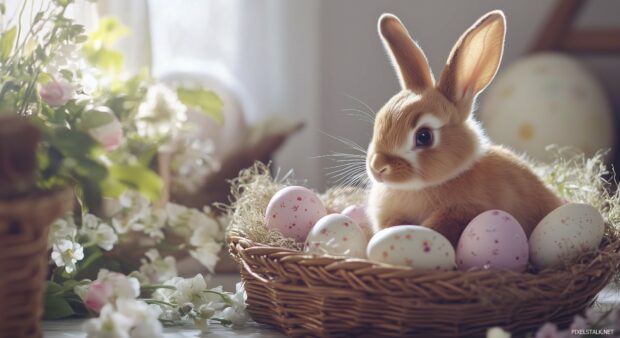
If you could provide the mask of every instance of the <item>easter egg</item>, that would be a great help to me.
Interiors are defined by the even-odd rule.
[[[596,78],[576,59],[569,56],[555,53],[541,53],[522,58],[498,74],[482,101],[478,116],[491,141],[506,145],[539,161],[552,161],[554,154],[546,150],[546,146],[554,144],[563,147],[569,147],[583,151],[590,158],[598,149],[607,149],[614,146],[615,130],[614,115],[604,89]]]
[[[367,250],[368,260],[400,266],[410,267],[417,271],[423,272],[432,271],[446,271],[453,270],[455,265],[455,253],[453,248],[449,241],[441,234],[429,228],[415,225],[400,225],[384,229],[376,233],[369,242]]]
[[[369,219],[366,212],[366,205],[352,205],[342,210],[341,214],[349,217],[355,221],[362,229],[366,235],[369,240],[372,237],[374,233]]]
[[[267,207],[265,215],[265,223],[268,228],[280,231],[284,236],[292,238],[299,242],[305,241],[307,235],[310,230],[319,219],[326,215],[326,209],[317,195],[312,191],[304,187],[298,186],[291,186],[279,190],[271,199]]]
[[[519,272],[525,271],[529,257],[529,251],[527,237],[522,227],[512,215],[500,210],[490,210],[482,213],[474,218],[465,228],[459,240],[456,251],[456,261],[460,270],[486,269],[501,270],[509,270]]]
[[[570,203],[561,206],[551,212],[541,220],[532,233],[529,240],[531,261],[536,267],[545,268],[564,264],[569,262],[585,252],[593,251],[597,249],[604,235],[604,221],[598,210],[588,204]]]
[[[305,251],[309,253],[320,254],[324,254],[336,256],[342,256],[354,258],[365,258],[366,254],[367,238],[365,233],[354,220],[347,216],[339,214],[331,214],[321,218],[310,231],[307,237],[305,247]]]

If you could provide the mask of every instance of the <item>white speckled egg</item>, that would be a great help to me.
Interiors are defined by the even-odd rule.
[[[604,221],[598,210],[588,204],[570,203],[559,207],[551,212],[540,221],[530,236],[530,255],[533,264],[540,268],[545,268],[563,264],[569,262],[585,252],[592,251],[597,249],[604,235]]]
[[[522,227],[512,215],[500,210],[490,210],[482,213],[473,219],[464,230],[458,242],[456,253],[457,264],[460,269],[465,271],[475,269],[509,270],[523,273],[527,267],[529,252],[527,237]]]
[[[354,220],[347,216],[339,214],[330,214],[320,219],[311,230],[307,237],[305,245],[305,251],[309,253],[318,254],[325,254],[335,256],[342,256],[354,258],[366,258],[366,247],[368,241],[364,232]]]
[[[291,186],[282,189],[275,194],[271,199],[267,207],[265,215],[265,224],[270,228],[280,231],[284,236],[293,238],[299,242],[305,241],[307,235],[310,230],[319,219],[326,215],[326,209],[317,195],[312,191],[306,188],[299,186]]]
[[[372,237],[374,233],[372,229],[372,226],[366,212],[366,205],[352,205],[344,209],[341,213],[342,214],[351,218],[360,226],[367,236],[368,240]]]
[[[455,266],[455,253],[453,248],[449,241],[441,234],[429,228],[413,225],[400,225],[381,230],[373,236],[368,245],[367,253],[368,259],[373,261],[395,265],[411,267],[415,270],[422,272],[429,271],[446,271],[453,270]]]

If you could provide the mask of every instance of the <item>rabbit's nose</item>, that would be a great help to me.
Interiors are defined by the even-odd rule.
[[[380,178],[385,175],[389,175],[392,169],[390,163],[389,165],[388,158],[384,154],[378,153],[372,156],[370,165],[376,176]]]

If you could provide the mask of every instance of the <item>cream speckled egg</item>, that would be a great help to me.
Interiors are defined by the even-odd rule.
[[[341,213],[342,214],[351,218],[360,226],[365,233],[368,239],[372,238],[373,234],[372,226],[366,212],[366,206],[361,204],[357,205],[352,205],[344,209]]]
[[[597,249],[604,235],[604,221],[599,211],[590,205],[577,203],[570,203],[559,207],[551,212],[539,222],[529,238],[531,262],[539,268],[545,268],[565,264],[576,258],[582,253]]]
[[[353,258],[366,258],[366,247],[368,241],[364,232],[354,220],[347,216],[339,214],[330,214],[320,219],[311,230],[307,237],[305,245],[305,251],[309,253],[318,254],[325,254],[335,256],[343,256]]]
[[[441,234],[429,228],[413,225],[400,225],[381,230],[373,236],[368,245],[367,253],[368,259],[373,261],[395,265],[411,267],[415,270],[420,272],[431,271],[446,271],[453,270],[455,266],[455,254],[454,249],[448,240]]]
[[[466,271],[476,269],[509,270],[523,273],[527,267],[529,255],[529,250],[527,237],[522,227],[512,215],[500,210],[489,210],[478,215],[467,225],[458,242],[456,253],[456,259],[460,270]]]
[[[279,230],[284,236],[293,238],[299,242],[305,241],[307,234],[317,221],[322,217],[326,215],[326,210],[323,204],[317,195],[312,191],[306,188],[299,186],[292,186],[281,189],[271,199],[267,207],[265,215],[265,223],[269,228]]]

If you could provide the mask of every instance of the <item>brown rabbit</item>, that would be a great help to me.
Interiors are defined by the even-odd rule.
[[[492,209],[499,209],[509,212],[521,223],[528,237],[536,225],[546,214],[560,205],[561,201],[530,169],[527,162],[503,147],[491,145],[471,113],[476,96],[491,82],[499,66],[502,57],[505,34],[505,17],[501,11],[494,11],[485,15],[463,34],[454,47],[436,85],[426,57],[399,20],[393,15],[385,14],[380,17],[378,27],[383,43],[395,67],[402,89],[384,105],[377,115],[372,138],[367,155],[367,171],[373,181],[367,209],[375,230],[402,224],[419,224],[433,229],[443,234],[455,245],[468,222],[481,212]]]

